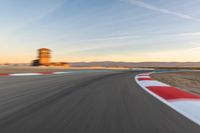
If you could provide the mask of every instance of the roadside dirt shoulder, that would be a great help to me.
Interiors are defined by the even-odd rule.
[[[198,72],[199,71],[196,71],[192,72],[181,72],[165,73],[161,73],[153,74],[150,76],[154,79],[170,85],[173,86],[177,87],[184,90],[185,91],[187,91],[193,93],[200,94],[200,71]]]
[[[59,68],[55,68],[41,67],[0,67],[0,72],[1,74],[5,74],[9,73],[7,74],[14,73],[24,73],[39,72],[55,72],[66,71],[69,69]]]

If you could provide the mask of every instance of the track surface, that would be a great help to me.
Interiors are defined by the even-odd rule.
[[[136,84],[133,77],[139,72],[99,72],[95,73],[90,73],[59,75],[20,77],[0,77],[0,133],[200,133],[200,127],[168,107],[147,93]]]

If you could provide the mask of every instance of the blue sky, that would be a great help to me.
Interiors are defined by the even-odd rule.
[[[0,43],[1,47],[0,52],[0,63],[9,62],[17,62],[15,63],[29,62],[36,57],[36,49],[43,47],[49,48],[53,50],[53,60],[60,61],[124,61],[136,62],[145,61],[200,61],[200,2],[199,0],[0,0]]]

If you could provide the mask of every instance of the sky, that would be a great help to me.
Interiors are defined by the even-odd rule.
[[[53,61],[79,62],[80,61],[124,61],[131,62],[160,61],[165,62],[176,61],[180,62],[191,61],[200,61],[200,0],[0,0],[0,63],[28,63],[37,57],[37,49],[45,47],[52,49]]]

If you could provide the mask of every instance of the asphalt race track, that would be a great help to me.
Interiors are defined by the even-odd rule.
[[[200,133],[200,127],[194,123],[159,101],[139,87],[134,80],[134,75],[143,72],[117,71],[104,71],[100,72],[88,72],[72,74],[36,76],[14,77],[0,77],[0,133]]]

